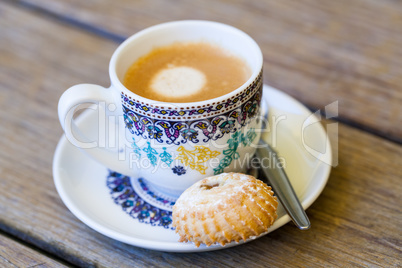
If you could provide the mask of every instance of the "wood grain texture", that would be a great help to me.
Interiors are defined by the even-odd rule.
[[[274,0],[254,1],[239,0],[235,1],[187,1],[183,0],[175,1],[100,1],[22,0],[21,3],[42,9],[65,18],[72,22],[79,22],[110,33],[114,36],[129,36],[138,31],[149,26],[167,21],[187,19],[201,19],[218,21],[238,27],[251,35],[260,46],[264,54],[265,66],[264,78],[266,83],[282,90],[302,101],[312,109],[320,108],[335,101],[339,101],[339,115],[345,121],[402,143],[402,3],[398,1],[354,0],[323,1],[309,0],[294,0],[278,1]]]
[[[402,221],[401,200],[402,186],[399,181],[402,177],[401,165],[402,147],[396,144],[341,124],[339,126],[339,166],[333,169],[327,186],[320,197],[307,211],[313,226],[311,230],[302,233],[290,223],[266,236],[251,243],[225,250],[191,254],[176,254],[153,251],[130,246],[108,238],[90,229],[70,213],[57,194],[52,177],[52,158],[58,139],[63,134],[57,118],[57,101],[64,90],[74,84],[85,82],[97,83],[106,86],[110,83],[107,73],[109,58],[117,45],[111,41],[60,23],[52,18],[42,18],[38,13],[21,9],[12,4],[0,2],[0,136],[0,229],[59,257],[80,266],[119,267],[150,267],[155,266],[190,267],[287,267],[316,266],[401,267],[402,241],[400,225]]]
[[[52,267],[56,268],[61,267],[66,267],[66,266],[57,261],[54,260],[33,249],[17,242],[10,238],[1,234],[0,235],[0,267],[37,267],[39,268]]]

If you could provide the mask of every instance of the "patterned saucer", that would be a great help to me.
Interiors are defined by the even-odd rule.
[[[148,203],[160,209],[168,211],[172,211],[172,208],[175,203],[176,198],[167,195],[161,192],[156,189],[143,178],[131,178],[131,182],[130,184],[138,196]]]
[[[195,247],[192,243],[178,243],[179,236],[174,232],[171,223],[171,212],[166,207],[160,208],[154,206],[155,202],[172,205],[172,200],[164,200],[163,196],[158,195],[138,178],[134,180],[109,170],[91,159],[74,146],[63,136],[59,142],[53,160],[53,171],[54,181],[58,192],[64,203],[71,212],[84,223],[99,233],[125,243],[149,249],[173,252],[194,252],[215,250],[235,246],[242,243],[231,243],[223,247],[219,245]],[[309,118],[317,119],[300,103],[284,93],[264,85],[263,98],[267,101],[270,108],[270,115],[279,118],[287,118],[277,123],[276,146],[279,155],[286,159],[285,168],[298,197],[306,210],[316,199],[325,187],[330,171],[329,158],[319,160],[306,149],[306,141],[311,147],[316,149],[323,145],[330,153],[331,149],[325,130],[320,124],[311,124],[308,130],[303,132],[304,141],[300,133],[301,125]],[[97,114],[90,110],[81,115],[75,122],[80,126],[84,126],[88,129],[97,129]],[[268,233],[286,224],[290,219],[280,204],[277,211],[278,217]],[[137,193],[143,190],[149,198],[143,198]],[[265,140],[270,141],[270,137],[264,136]]]
[[[106,182],[106,184],[110,191],[111,196],[115,203],[123,209],[128,215],[142,223],[149,224],[153,226],[160,226],[166,228],[174,229],[172,226],[172,214],[171,209],[174,204],[174,201],[168,201],[155,195],[152,191],[148,190],[147,186],[142,178],[132,180],[138,183],[138,187],[143,191],[143,195],[149,198],[149,200],[153,201],[160,206],[166,205],[169,210],[165,210],[153,205],[145,200],[135,191],[133,186],[130,181],[130,177],[111,171],[109,171]]]

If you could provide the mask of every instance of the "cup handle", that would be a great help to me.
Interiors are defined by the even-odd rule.
[[[129,167],[127,161],[119,160],[118,154],[118,150],[110,150],[104,147],[97,146],[95,143],[78,141],[73,134],[73,129],[77,130],[81,134],[79,138],[89,141],[88,137],[89,135],[75,124],[73,117],[76,106],[85,103],[91,103],[98,104],[103,101],[107,105],[113,103],[114,98],[112,88],[105,88],[101,86],[92,84],[80,84],[72,87],[65,91],[59,99],[58,108],[58,114],[61,125],[65,133],[67,140],[86,153],[101,164],[113,170],[126,175],[132,175],[133,171]]]

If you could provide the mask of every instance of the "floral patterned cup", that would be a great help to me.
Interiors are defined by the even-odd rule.
[[[96,85],[84,84],[73,86],[62,95],[59,102],[59,118],[67,138],[105,166],[120,173],[133,177],[142,178],[160,191],[173,196],[177,196],[195,182],[205,177],[229,171],[245,172],[248,161],[255,152],[255,147],[260,137],[260,122],[259,118],[262,93],[262,53],[253,39],[243,32],[233,27],[219,23],[206,21],[176,21],[153,26],[134,35],[121,44],[112,56],[109,68],[111,87],[105,88]],[[169,103],[152,100],[136,95],[123,86],[122,81],[126,71],[135,60],[150,51],[153,47],[166,45],[176,42],[205,41],[221,46],[244,59],[252,70],[252,74],[246,83],[228,94],[206,101],[187,103]],[[72,111],[75,106],[86,102],[103,103],[108,107],[117,107],[119,121],[117,125],[121,136],[119,140],[124,140],[116,150],[99,146],[85,147],[76,140],[72,132]]]

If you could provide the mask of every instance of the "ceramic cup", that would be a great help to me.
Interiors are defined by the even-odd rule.
[[[68,89],[59,100],[58,112],[60,121],[67,138],[107,168],[131,177],[142,178],[160,191],[176,197],[195,182],[205,177],[224,172],[246,172],[247,163],[256,150],[253,144],[257,144],[260,137],[260,122],[259,117],[262,92],[262,72],[263,60],[261,50],[254,40],[243,32],[231,26],[209,21],[177,21],[158,25],[145,29],[130,37],[117,48],[111,59],[109,69],[111,84],[109,88],[88,84],[77,85]],[[252,70],[252,75],[242,86],[225,95],[205,101],[186,103],[167,103],[144,98],[128,90],[122,83],[125,73],[132,63],[155,47],[167,45],[176,42],[190,42],[204,41],[217,45],[244,59]],[[77,104],[88,103],[103,103],[105,107],[116,107],[117,117],[121,120],[115,120],[124,143],[112,150],[106,146],[83,146],[73,134],[72,114]],[[83,135],[89,130],[82,129]]]

